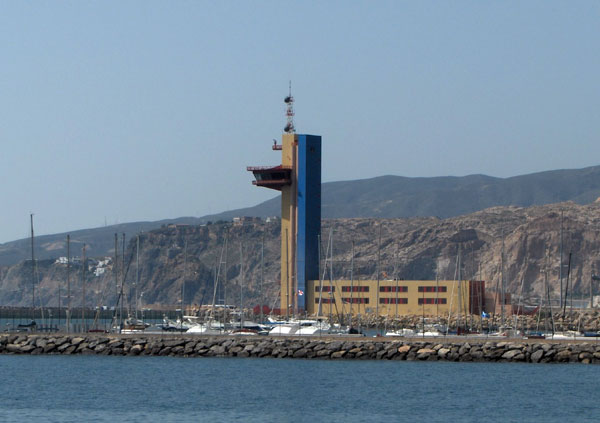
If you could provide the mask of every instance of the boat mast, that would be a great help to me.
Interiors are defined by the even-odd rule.
[[[35,267],[34,244],[34,238],[33,217],[33,213],[30,213],[30,227],[31,235],[30,239],[31,247],[31,258],[32,266],[31,264],[32,274],[32,320],[35,320],[35,275],[36,277],[35,271]]]
[[[559,246],[560,254],[559,274],[560,284],[560,304],[559,308],[563,308],[563,274],[562,276],[563,268],[563,227],[564,211],[561,211],[561,215],[560,238],[560,248]]]
[[[599,281],[600,279],[600,275],[599,277],[597,273],[594,273],[598,270],[596,266],[592,266],[592,272],[590,282],[590,308],[593,309],[594,307],[594,303],[593,298],[594,300],[593,291],[593,282],[595,281]]]
[[[482,332],[483,330],[483,303],[484,299],[483,297],[484,295],[483,282],[481,278],[481,261],[479,261],[478,266],[478,296],[480,320],[479,331]]]
[[[463,287],[461,281],[462,276],[461,273],[461,269],[462,265],[461,260],[461,245],[459,242],[458,247],[457,269],[458,275],[458,305],[457,328],[457,333],[459,332],[460,326],[463,297]]]
[[[505,299],[505,281],[504,272],[505,262],[504,264],[505,256],[505,245],[504,230],[502,230],[502,238],[501,261],[501,293],[500,297],[501,301],[501,326],[504,326],[505,310],[504,311]]]
[[[450,299],[450,303],[448,313],[448,317],[446,329],[446,334],[447,336],[450,328],[450,326],[451,318],[453,305],[453,301],[455,296],[455,290],[457,282],[458,268],[458,253],[456,257],[455,272],[453,278],[452,290],[451,292]],[[457,331],[458,333],[458,318],[457,321]]]
[[[220,254],[217,259],[217,262],[215,268],[215,274],[213,290],[212,305],[210,312],[209,323],[208,327],[210,328],[212,326],[212,322],[214,317],[214,311],[216,307],[218,284],[221,269],[221,265],[223,262],[223,254],[226,247],[226,243],[222,246]],[[225,308],[223,306],[223,319],[224,321]]]
[[[114,255],[113,272],[115,288],[115,303],[114,316],[116,321],[117,312],[119,304],[119,293],[118,270],[118,235],[116,232],[114,235]]]
[[[290,307],[289,298],[290,292],[289,269],[289,261],[288,252],[289,246],[288,248],[289,243],[288,238],[288,231],[286,227],[285,239],[286,251],[286,276],[285,274],[286,280],[286,319],[289,320],[290,316]]]
[[[522,302],[524,285],[525,273],[524,273],[522,277],[522,280],[520,290],[520,295],[517,308],[517,315],[516,313],[514,320],[515,322],[514,329],[518,331],[519,312],[522,317],[523,315],[523,310],[524,306]],[[525,332],[524,323],[523,321],[523,332]],[[526,264],[525,268],[527,268],[527,262],[527,260],[525,264]]]
[[[474,282],[469,281],[469,285],[468,290],[469,293],[468,298],[468,302],[467,306],[469,314],[469,330],[473,330],[473,316],[474,290],[471,286],[475,287]],[[471,269],[472,273],[471,278],[473,281],[476,277],[477,271],[475,265],[475,260],[474,247],[475,246],[471,245]],[[436,297],[437,299],[437,294]]]
[[[436,300],[435,298],[436,304],[436,322],[440,323],[439,322],[439,260],[440,259],[436,260]]]
[[[554,322],[552,305],[550,295],[550,289],[548,279],[549,257],[549,251],[547,251],[546,254],[545,278],[545,282],[546,292],[549,310],[550,312],[551,322],[551,326],[552,334],[554,334],[555,328]],[[546,317],[546,322],[547,320],[547,315]]]
[[[67,333],[70,333],[71,313],[71,301],[70,280],[70,264],[71,266],[70,259],[71,261],[70,254],[70,235],[67,235],[67,312],[66,327]]]
[[[136,280],[134,288],[134,301],[135,319],[137,320],[138,316],[138,300],[137,293],[139,281],[139,254],[140,242],[140,238],[139,234],[137,234],[136,239]],[[185,283],[185,278],[184,281]],[[183,298],[182,301],[183,303]],[[136,322],[137,325],[137,321]]]
[[[319,276],[319,290],[318,307],[317,316],[321,316],[322,310],[322,303],[321,305],[322,299],[323,278],[321,275],[321,255],[322,251],[321,244],[321,236],[319,233],[317,236],[318,259],[319,263],[318,262]]]
[[[594,265],[592,265],[591,270],[590,280],[589,291],[589,298],[590,300],[589,305],[590,309],[593,309],[593,296],[592,285],[594,278],[595,273],[594,272]]]
[[[188,238],[186,235],[184,246],[184,261],[183,278],[181,290],[181,320],[183,323],[183,319],[185,307],[185,288],[187,272],[187,254],[188,242]]]
[[[86,245],[84,242],[82,249],[82,292],[81,315],[82,322],[81,326],[82,328],[82,332],[86,332],[85,325],[86,327],[85,320],[85,308],[86,286]]]
[[[570,306],[570,312],[572,315],[573,309],[573,299],[574,287],[574,283],[571,279],[571,270],[573,267],[572,261],[571,263],[572,249],[569,253],[569,264],[570,262],[568,277],[568,282],[570,286],[570,300],[569,298]]]
[[[380,260],[381,256],[380,252],[381,248],[381,237],[382,229],[381,224],[380,222],[379,227],[378,247],[377,256],[377,275],[376,298],[376,324],[378,327],[379,315],[379,298],[380,292],[379,294],[380,282]]]
[[[350,300],[349,323],[350,329],[352,326],[352,318],[353,298],[353,294],[354,288],[353,279],[354,263],[354,259],[355,251],[354,253],[355,243],[352,239],[351,258],[350,283],[351,288],[350,289]]]
[[[335,302],[333,291],[334,287],[333,286],[333,240],[332,236],[333,226],[331,229],[329,242],[330,268],[329,266],[330,274],[329,297],[329,321],[332,325],[332,304],[334,304],[336,309],[337,314],[337,306]]]
[[[120,318],[121,328],[122,326],[123,319],[124,299],[124,284],[126,275],[125,274],[125,233],[122,233],[122,261],[121,266],[122,274],[120,290],[120,296],[121,300],[120,309]]]
[[[568,261],[567,277],[565,289],[565,294],[563,298],[564,299],[563,312],[563,317],[565,316],[568,299],[569,289],[570,278],[571,268],[571,262],[572,254],[570,251]],[[570,310],[572,313],[572,300],[571,303],[571,310]],[[572,287],[571,286],[571,290],[572,292]],[[571,294],[571,299],[572,297],[572,293]]]
[[[243,327],[243,323],[244,319],[243,314],[244,314],[243,303],[243,286],[244,278],[243,257],[243,244],[244,243],[240,242],[240,331]]]
[[[259,304],[260,310],[260,323],[262,324],[264,320],[263,311],[263,294],[264,272],[264,231],[262,235],[261,246],[261,260],[260,275],[259,296],[260,302],[259,300],[260,306]]]
[[[62,309],[61,296],[62,295],[61,288],[61,284],[59,281],[58,286],[58,327],[60,327],[61,323],[61,313]],[[50,324],[52,324],[53,316],[51,315],[51,311],[49,311]]]
[[[399,243],[397,243],[396,246],[396,250],[394,264],[394,272],[393,276],[396,282],[395,293],[395,318],[396,322],[394,323],[397,323],[398,319],[398,305],[399,291],[398,293],[399,286],[398,273],[399,247]],[[396,329],[396,325],[394,325],[394,329]]]
[[[227,266],[228,258],[228,238],[229,230],[227,227],[225,234],[224,257],[223,263],[224,267],[224,275],[222,284],[223,298],[223,305],[225,306],[227,303],[227,299],[226,294],[228,278],[228,270]]]
[[[422,336],[424,339],[425,335],[425,289],[423,289],[422,294]]]

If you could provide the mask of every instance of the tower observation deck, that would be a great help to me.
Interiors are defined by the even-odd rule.
[[[250,166],[246,169],[254,174],[253,185],[281,191],[281,311],[287,315],[302,313],[306,310],[307,295],[310,299],[313,293],[306,292],[306,281],[319,279],[319,242],[321,219],[321,137],[316,135],[296,134],[293,122],[293,98],[290,93],[285,99],[287,121],[280,146],[276,142],[272,148],[282,152],[281,164],[274,166]]]

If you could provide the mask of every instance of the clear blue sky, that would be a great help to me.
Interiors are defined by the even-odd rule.
[[[54,233],[129,221],[198,216],[256,204],[274,196],[273,191],[253,187],[246,165],[278,164],[281,157],[270,149],[273,138],[279,139],[284,125],[284,98],[290,78],[296,100],[297,132],[323,135],[323,181],[359,179],[383,175],[424,176],[463,175],[479,173],[503,177],[561,168],[576,168],[600,164],[600,2],[506,1],[405,2],[401,1],[275,2],[36,1],[3,3],[0,18],[0,140],[0,243],[28,236],[28,213],[35,212],[37,234]]]

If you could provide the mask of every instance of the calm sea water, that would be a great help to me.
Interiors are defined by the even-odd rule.
[[[366,422],[383,421],[472,422],[531,422],[600,421],[600,366],[419,362],[288,360],[266,359],[72,356],[0,356],[0,420],[4,422],[41,421],[70,422],[90,421],[169,422],[209,421],[272,422]]]

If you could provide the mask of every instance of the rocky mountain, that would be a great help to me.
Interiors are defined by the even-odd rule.
[[[559,297],[559,252],[562,220],[565,283],[570,255],[570,277],[575,298],[589,298],[591,275],[600,269],[600,203],[581,205],[568,202],[534,207],[495,207],[461,216],[442,219],[434,217],[382,219],[353,218],[349,219],[324,219],[322,229],[322,256],[328,255],[328,244],[333,246],[333,279],[348,278],[351,270],[353,242],[354,246],[354,277],[363,279],[376,278],[378,248],[381,252],[380,269],[382,278],[425,279],[454,279],[460,269],[463,278],[481,278],[487,282],[487,288],[493,290],[499,286],[503,267],[508,292],[522,294],[535,304],[544,293],[544,278],[546,270],[553,299]],[[218,223],[207,225],[167,225],[140,235],[138,296],[144,305],[178,305],[185,280],[185,303],[212,303],[215,282],[218,278],[216,299],[238,305],[243,294],[245,306],[255,305],[260,301],[271,306],[277,303],[279,270],[279,221],[251,220],[242,224]],[[116,267],[113,260],[100,257],[89,263],[86,280],[88,305],[114,305],[117,289],[114,270],[121,280],[123,273],[123,260],[119,258]],[[16,265],[0,267],[0,305],[31,305],[31,260]],[[47,305],[58,305],[58,285],[65,296],[66,264],[52,260],[39,260],[38,267],[37,299]],[[136,239],[129,241],[125,255],[126,285],[125,293],[130,303],[133,295],[136,270]],[[71,273],[72,304],[81,304],[81,264],[76,264]],[[264,266],[261,274],[261,255],[264,239]],[[600,294],[600,286],[594,285],[594,292]],[[329,278],[329,266],[324,274]]]
[[[323,183],[322,204],[322,214],[324,218],[390,218],[428,216],[443,218],[458,216],[497,206],[514,206],[525,207],[570,201],[580,204],[589,204],[600,196],[600,166],[581,169],[549,171],[507,178],[498,178],[482,175],[474,175],[459,177],[408,178],[397,176],[385,176],[363,180]],[[142,231],[148,231],[171,223],[200,224],[219,221],[228,221],[237,216],[279,216],[280,196],[272,199],[252,207],[234,210],[199,218],[189,217],[153,222],[136,222],[71,232],[71,237],[79,250],[84,242],[93,255],[112,255],[114,233],[126,233],[129,238]],[[66,255],[66,233],[36,237],[37,257],[45,259]],[[14,264],[30,257],[29,239],[0,244],[0,265]]]

